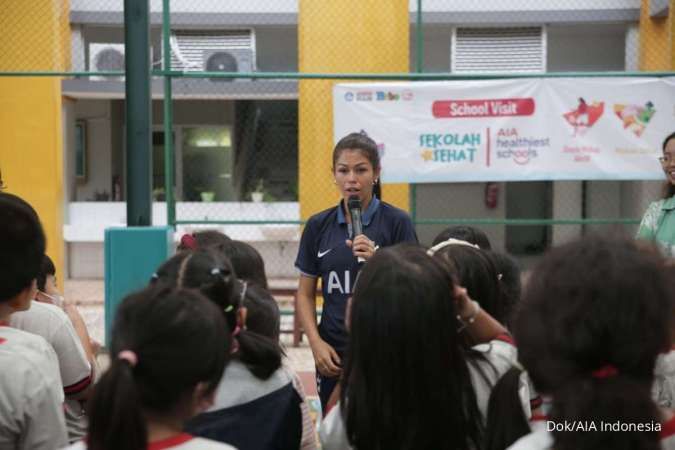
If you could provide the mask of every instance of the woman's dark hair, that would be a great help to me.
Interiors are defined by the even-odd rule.
[[[247,283],[237,280],[229,260],[214,250],[199,250],[195,251],[178,253],[162,265],[157,271],[155,280],[159,283],[167,283],[183,288],[190,288],[197,289],[209,299],[216,304],[223,315],[238,344],[238,349],[234,354],[255,376],[261,379],[267,379],[280,367],[283,354],[278,342],[247,329],[245,325],[240,329],[237,322],[238,311],[246,294]]]
[[[533,271],[515,321],[515,336],[519,346],[519,356],[539,392],[553,397],[553,404],[550,419],[558,423],[568,420],[629,424],[659,422],[657,408],[651,398],[650,392],[656,356],[670,348],[670,331],[673,309],[671,289],[663,260],[653,253],[640,250],[632,240],[590,236],[550,251]],[[599,432],[576,433],[553,431],[556,450],[609,448],[616,449],[660,449],[658,432]]]
[[[56,270],[52,260],[49,256],[45,254],[43,258],[39,273],[37,276],[37,288],[41,291],[45,291],[46,279],[48,275],[55,276]]]
[[[469,296],[478,302],[483,309],[500,323],[504,323],[504,312],[503,297],[499,279],[499,273],[490,255],[480,249],[465,245],[448,245],[435,252],[434,257],[451,267],[457,275],[459,284],[467,289]]]
[[[266,289],[254,284],[248,284],[243,301],[243,306],[247,308],[246,325],[248,330],[269,338],[275,341],[279,341],[280,329],[280,314],[279,307],[276,301]]]
[[[521,270],[517,261],[505,253],[488,251],[487,254],[493,261],[500,276],[499,282],[502,296],[502,309],[504,321],[502,323],[511,329],[514,312],[519,304],[522,292]]]
[[[364,130],[360,132],[354,132],[347,135],[338,141],[333,151],[332,159],[333,163],[333,171],[340,156],[344,150],[359,150],[370,163],[374,171],[378,171],[381,169],[380,156],[377,145],[374,140],[367,135]],[[381,184],[378,176],[373,189],[373,195],[381,199]]]
[[[252,246],[244,242],[235,240],[231,240],[218,246],[217,250],[229,259],[238,278],[257,285],[267,290],[268,284],[265,269],[265,264],[263,259],[259,252]]]
[[[522,407],[521,399],[519,395],[520,381],[522,370],[516,367],[512,367],[500,378],[491,391],[488,408],[485,444],[484,450],[503,450],[507,448],[520,438],[531,431],[529,424]]]
[[[174,289],[161,285],[149,287],[126,298],[117,310],[112,335],[110,367],[97,384],[89,404],[89,426],[87,447],[92,450],[147,449],[148,437],[145,414],[184,419],[189,417],[193,391],[198,383],[206,383],[206,394],[212,393],[218,385],[229,357],[231,342],[223,319],[214,305],[194,290]],[[137,363],[118,357],[122,351],[132,351],[137,357]]]
[[[20,198],[12,194],[0,192],[0,235],[2,239],[0,246],[0,303],[8,301],[24,290],[30,287],[33,281],[38,275],[45,251],[46,242],[44,233],[37,214],[29,204]]]
[[[205,230],[191,233],[192,241],[194,245],[188,245],[182,240],[177,247],[178,252],[179,251],[213,248],[217,250],[220,250],[222,246],[231,241],[231,238],[219,231],[215,230]]]
[[[435,237],[432,244],[434,246],[451,238],[465,241],[478,246],[483,250],[491,250],[491,246],[488,236],[481,230],[474,227],[462,225],[448,227]]]
[[[469,371],[466,353],[458,333],[452,275],[442,264],[427,255],[422,248],[409,244],[401,244],[379,250],[361,271],[355,289],[351,311],[351,332],[342,380],[341,405],[349,443],[356,449],[458,449],[481,448],[483,425]]]
[[[664,198],[669,198],[675,195],[675,185],[668,181],[667,180],[664,186]],[[673,132],[664,139],[662,146],[662,151],[665,153],[667,145],[670,140],[675,139],[675,132]]]

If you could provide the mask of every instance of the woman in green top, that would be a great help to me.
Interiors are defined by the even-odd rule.
[[[664,198],[658,201],[651,203],[643,217],[637,234],[637,238],[650,240],[657,243],[664,251],[667,256],[675,257],[675,133],[671,133],[663,142],[663,155],[659,159],[666,176],[667,182],[664,191],[665,193]]]

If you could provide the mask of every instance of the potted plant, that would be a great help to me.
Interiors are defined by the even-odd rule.
[[[200,192],[201,201],[204,202],[213,202],[215,198],[215,192],[211,191],[204,191]]]
[[[256,186],[255,190],[251,192],[251,197],[252,201],[258,203],[263,201],[265,193],[264,190],[264,182],[262,178],[260,178]]]

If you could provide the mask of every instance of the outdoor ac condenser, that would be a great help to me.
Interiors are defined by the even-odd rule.
[[[171,57],[172,70],[222,72],[237,72],[248,73],[256,71],[255,35],[252,29],[237,29],[235,30],[176,30],[172,33],[171,42],[172,59]],[[211,78],[211,81],[232,81],[232,79],[218,78]],[[236,79],[240,81],[248,81],[248,79]]]
[[[116,71],[124,71],[125,67],[125,51],[123,43],[91,43],[88,45],[89,53],[89,63],[88,70],[91,72]],[[91,76],[89,80],[122,80],[124,77]]]
[[[123,43],[89,43],[88,48],[89,54],[88,63],[88,71],[93,72],[116,71],[125,71],[125,47]],[[120,81],[124,80],[124,76],[91,76],[89,80],[107,80]],[[150,47],[150,52],[151,64],[156,64],[152,62],[153,52],[153,47]]]

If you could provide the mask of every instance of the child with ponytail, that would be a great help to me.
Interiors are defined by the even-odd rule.
[[[229,357],[230,338],[223,319],[213,304],[193,290],[175,289],[160,285],[147,288],[126,298],[117,311],[112,336],[110,368],[101,378],[90,401],[88,437],[68,448],[72,450],[143,450],[147,449],[206,450],[226,450],[234,448],[222,443],[192,436],[183,431],[184,421],[212,405],[214,392]]]
[[[248,283],[237,279],[230,262],[219,253],[211,250],[198,250],[177,254],[158,269],[155,279],[157,284],[166,283],[180,287],[197,289],[215,304],[228,324],[233,339],[232,360],[217,389],[214,404],[208,411],[192,419],[185,428],[194,434],[234,445],[241,450],[253,449],[258,450],[283,448],[287,449],[300,448],[303,428],[302,398],[294,386],[292,374],[282,366],[283,352],[278,341],[247,328],[247,310],[243,305],[243,300],[247,297]]]
[[[514,327],[515,337],[519,345],[520,358],[538,391],[552,399],[545,417],[532,423],[533,431],[508,448],[515,450],[545,449],[566,450],[605,449],[622,450],[675,449],[675,422],[672,411],[657,407],[651,396],[655,363],[659,354],[669,351],[673,306],[672,280],[659,256],[640,249],[632,241],[593,237],[587,237],[556,249],[546,256],[532,274]]]

